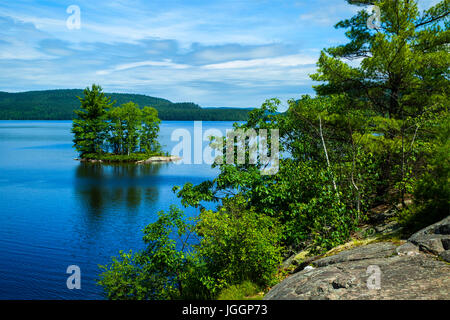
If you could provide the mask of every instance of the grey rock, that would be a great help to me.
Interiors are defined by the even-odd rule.
[[[386,257],[391,256],[395,253],[396,245],[389,243],[373,243],[368,245],[355,248],[341,252],[338,254],[320,259],[313,262],[312,264],[317,267],[323,267],[325,266],[343,262],[363,260],[365,259],[382,258]]]
[[[283,269],[286,269],[290,267],[290,266],[295,264],[295,258],[297,254],[294,254],[290,256],[290,257],[283,261],[282,265]]]
[[[177,156],[154,156],[145,160],[137,161],[136,164],[144,164],[164,162],[170,162],[179,161],[183,159]]]
[[[438,226],[435,231],[435,233],[440,234],[450,235],[450,223],[446,223],[448,224],[443,224]]]
[[[334,256],[317,260],[314,264],[317,268],[310,270],[303,270],[289,277],[271,289],[264,299],[269,300],[317,300],[326,299],[339,300],[354,299],[358,300],[375,299],[450,299],[450,266],[445,262],[437,260],[434,256],[422,253],[414,255],[398,255],[396,245],[392,243],[375,243],[341,252]],[[377,266],[381,271],[380,277],[381,281],[379,290],[369,289],[368,281],[372,274],[368,270],[368,266]]]
[[[445,261],[450,263],[450,250],[446,250],[446,251],[441,252],[439,256],[444,260],[445,260]]]
[[[404,255],[411,256],[419,254],[419,248],[410,242],[408,242],[396,248],[396,251],[398,255]]]
[[[413,234],[408,240],[413,241],[421,238],[422,236],[427,235],[433,234],[450,235],[449,228],[450,230],[450,215],[448,216],[442,220],[423,229]]]
[[[395,232],[395,231],[399,230],[400,226],[398,222],[394,221],[390,221],[392,222],[385,223],[375,226],[375,231],[378,233],[386,234]]]
[[[450,249],[450,215],[444,219],[417,232],[411,236],[408,240],[419,247],[423,251],[432,253],[439,254],[444,251]]]
[[[446,241],[445,240],[442,235],[424,235],[421,239],[415,240],[413,243],[419,246],[420,250],[426,252],[432,253],[437,255],[444,251],[445,251],[442,240]]]
[[[272,288],[264,298],[265,300],[277,299],[281,300],[288,299],[304,300],[311,299],[434,299],[450,300],[450,265],[446,262],[450,262],[450,215],[447,218],[419,231],[410,237],[408,242],[400,246],[387,242],[374,243],[344,251],[332,256],[315,260],[311,263],[315,268],[305,269],[291,276]],[[369,265],[381,271],[381,281],[379,290],[373,289],[368,284],[368,279],[372,280]],[[437,254],[445,261],[441,261],[434,256],[426,253]]]
[[[450,248],[450,237],[444,237],[446,238],[441,238],[442,245],[445,250],[449,250]]]

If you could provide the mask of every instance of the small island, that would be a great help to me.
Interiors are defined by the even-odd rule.
[[[115,101],[111,102],[111,98],[105,96],[100,86],[94,84],[91,88],[85,88],[83,97],[78,97],[81,103],[81,108],[75,111],[76,118],[73,120],[72,131],[74,135],[74,146],[80,157],[74,160],[98,163],[129,163],[144,164],[156,162],[168,162],[182,160],[178,157],[162,152],[161,147],[158,141],[159,125],[161,121],[158,117],[158,112],[155,108],[148,106],[141,108],[135,102],[129,102],[115,107]]]

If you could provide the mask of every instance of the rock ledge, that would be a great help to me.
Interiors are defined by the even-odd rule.
[[[401,245],[390,242],[377,242],[347,250],[334,255],[313,261],[308,267],[286,279],[271,289],[263,299],[267,300],[321,300],[325,299],[338,300],[369,300],[387,299],[392,300],[415,299],[450,299],[450,264],[445,261],[450,261],[450,216],[443,220],[418,232],[409,238],[409,241]],[[375,288],[371,285],[374,275],[374,270],[379,270],[380,280],[379,287]]]

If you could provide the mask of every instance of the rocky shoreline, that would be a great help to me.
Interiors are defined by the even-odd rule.
[[[178,156],[155,156],[153,157],[148,158],[150,159],[139,161],[137,161],[136,164],[146,164],[150,163],[167,162],[173,162],[182,160],[182,158]]]
[[[309,261],[307,266],[302,267],[302,270],[290,276],[272,288],[263,299],[268,300],[372,300],[384,299],[395,300],[421,300],[450,299],[450,215],[447,218],[415,233],[408,240],[375,242],[342,251],[336,254]],[[379,287],[373,288],[369,284],[373,276],[373,270],[379,270]]]
[[[74,160],[82,162],[93,163],[125,163],[142,164],[161,163],[174,162],[182,160],[183,159],[177,156],[154,156],[145,160],[135,161],[123,162],[111,161],[92,159],[81,159],[75,158]]]

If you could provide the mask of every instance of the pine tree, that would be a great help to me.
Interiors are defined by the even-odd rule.
[[[369,124],[372,129],[361,137],[371,152],[382,153],[382,169],[378,194],[384,194],[393,188],[397,189],[403,204],[408,182],[410,178],[413,149],[419,135],[423,136],[421,119],[426,118],[426,112],[445,112],[450,91],[449,80],[450,55],[449,50],[450,37],[449,22],[449,0],[442,1],[424,12],[419,12],[417,2],[412,0],[385,0],[379,1],[357,0],[347,0],[352,4],[362,6],[370,4],[379,7],[380,21],[378,25],[369,24],[369,13],[363,10],[350,19],[339,22],[335,27],[347,29],[346,36],[350,39],[349,43],[323,50],[318,63],[318,72],[312,76],[313,80],[323,82],[314,87],[319,96],[332,96],[338,99],[348,115],[360,109],[371,119]]]
[[[75,149],[78,151],[82,159],[93,159],[103,152],[102,148],[107,137],[108,124],[107,119],[107,111],[115,104],[109,100],[111,99],[104,95],[100,86],[93,84],[91,88],[87,87],[84,91],[84,97],[78,97],[81,103],[81,109],[75,111],[76,116],[77,118],[73,120],[72,132],[74,133],[74,138],[73,140]]]

